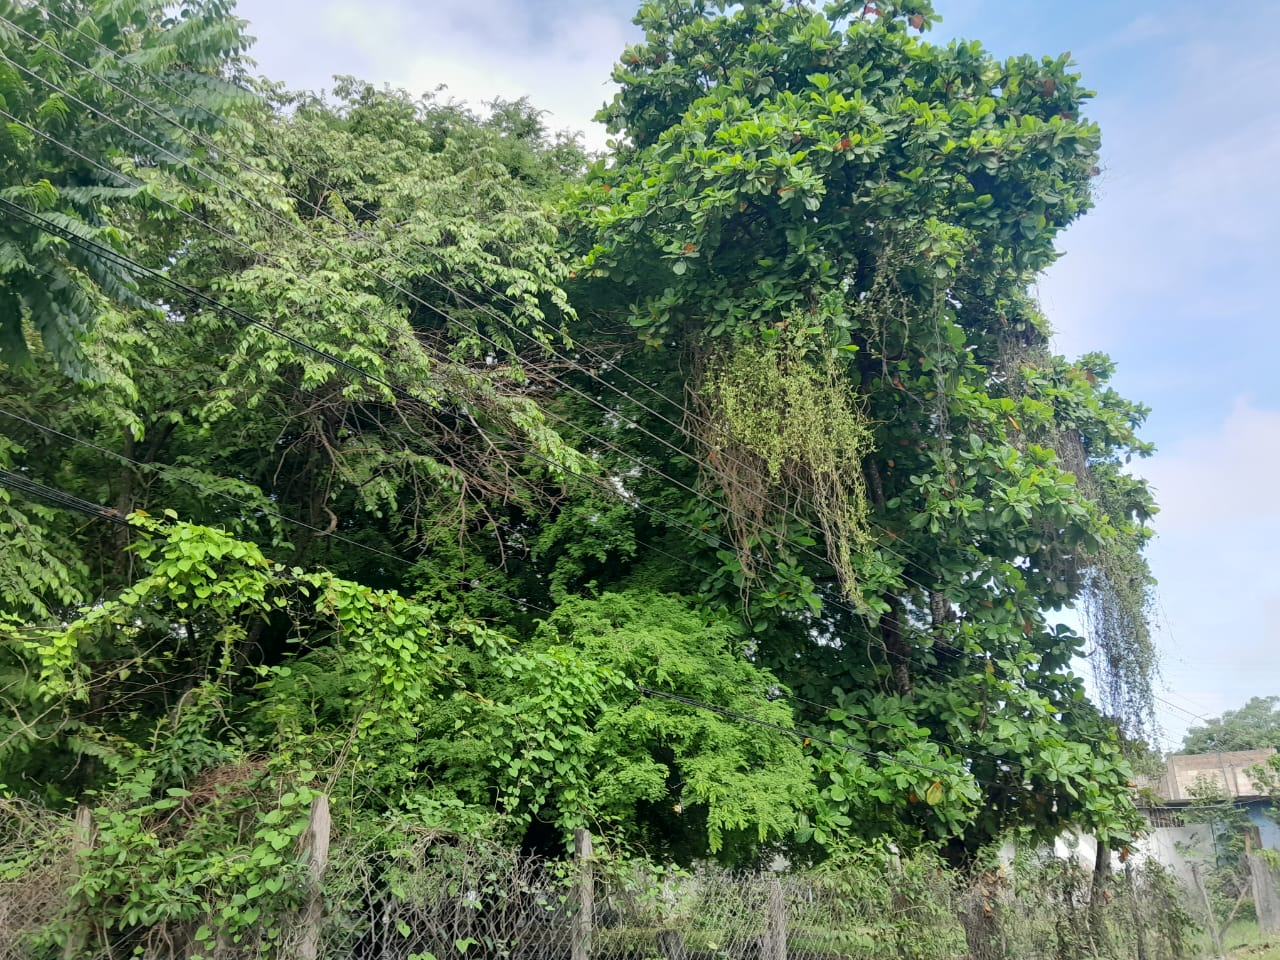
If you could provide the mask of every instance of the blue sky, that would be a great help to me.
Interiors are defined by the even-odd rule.
[[[1280,161],[1280,6],[1273,0],[1048,3],[1029,0],[934,0],[943,19],[931,39],[978,38],[996,55],[1072,53],[1088,85],[1099,93],[1088,113],[1103,126],[1104,160],[1096,209],[1062,236],[1063,257],[1042,279],[1038,291],[1064,354],[1106,350],[1119,363],[1118,389],[1154,408],[1146,433],[1160,452],[1136,468],[1155,483],[1163,508],[1150,554],[1157,578],[1163,670],[1158,717],[1174,745],[1193,716],[1217,714],[1257,695],[1280,694],[1280,580],[1273,552],[1280,539],[1280,379],[1275,375],[1280,333],[1273,319],[1274,278],[1280,269],[1280,196],[1274,186]],[[525,95],[548,112],[549,125],[584,131],[588,144],[603,145],[604,135],[589,119],[611,92],[608,70],[625,43],[636,37],[630,0],[368,0],[239,0],[239,13],[251,21],[261,72],[294,87],[323,88],[334,74],[348,73],[424,93],[446,84],[448,94],[472,102]]]

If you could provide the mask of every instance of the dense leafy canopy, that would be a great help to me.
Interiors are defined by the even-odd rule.
[[[1142,733],[1154,656],[1146,621],[1149,491],[1123,467],[1150,450],[1136,435],[1146,411],[1110,389],[1108,359],[1055,357],[1028,286],[1053,257],[1056,234],[1089,207],[1099,131],[1080,114],[1086,94],[1066,58],[995,60],[976,43],[929,44],[927,3],[854,5],[647,3],[637,17],[646,34],[615,69],[621,92],[603,112],[619,140],[591,163],[573,140],[548,136],[528,103],[497,104],[490,116],[341,78],[327,97],[243,82],[245,39],[227,4],[67,3],[0,6],[6,108],[21,121],[4,135],[0,294],[23,304],[3,320],[28,359],[0,367],[0,467],[24,481],[0,486],[0,760],[7,788],[56,807],[99,796],[122,850],[145,841],[127,830],[173,798],[200,844],[238,843],[232,807],[185,801],[218,782],[236,797],[327,790],[351,829],[377,832],[386,818],[559,850],[570,828],[587,824],[656,856],[749,862],[777,849],[812,859],[876,838],[937,846],[960,862],[1013,830],[1045,835],[1076,824],[1123,843],[1134,826],[1121,738]],[[41,84],[80,89],[86,114],[40,105]],[[1091,703],[1072,664],[1087,653],[1102,676],[1103,702]],[[22,123],[72,143],[103,170],[95,174]],[[1084,604],[1087,638],[1053,621],[1071,604]],[[262,835],[251,863],[264,872],[283,837]]]
[[[40,211],[77,236],[93,239],[112,251],[125,253],[146,234],[163,230],[165,216],[155,216],[160,203],[193,204],[190,179],[180,174],[165,188],[136,180],[127,173],[153,168],[175,169],[205,153],[199,139],[220,122],[233,122],[258,105],[243,87],[249,41],[228,0],[185,0],[179,4],[84,2],[70,0],[33,4],[8,0],[0,5],[0,39],[4,46],[0,69],[0,199]],[[122,305],[146,308],[132,271],[110,257],[88,252],[19,221],[6,218],[0,229],[0,346],[9,360],[26,357],[28,334],[39,336],[45,351],[65,369],[83,371],[77,338],[101,309],[96,297],[103,293]]]
[[[1280,749],[1280,696],[1252,697],[1239,709],[1224,711],[1220,717],[1208,718],[1203,724],[1191,726],[1184,739],[1181,752],[1191,754],[1251,750],[1270,748]]]

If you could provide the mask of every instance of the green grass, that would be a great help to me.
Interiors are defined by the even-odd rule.
[[[1263,934],[1253,920],[1235,922],[1227,931],[1223,939],[1227,955],[1233,960],[1280,960],[1280,935],[1270,934]],[[1210,955],[1213,950],[1207,949],[1204,955]]]
[[[1280,939],[1273,940],[1239,948],[1230,952],[1231,960],[1280,960]]]

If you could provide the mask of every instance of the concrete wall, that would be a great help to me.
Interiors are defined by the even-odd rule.
[[[1133,847],[1132,856],[1136,864],[1150,858],[1170,869],[1179,882],[1190,887],[1194,884],[1192,864],[1212,864],[1216,856],[1211,829],[1208,824],[1188,824],[1180,826],[1163,826],[1151,828]],[[1058,859],[1071,860],[1083,869],[1093,870],[1096,854],[1096,842],[1093,837],[1072,831],[1059,837],[1054,842],[1052,852]],[[1255,801],[1242,804],[1252,824],[1258,828],[1262,847],[1280,851],[1280,825],[1269,816],[1270,801]],[[1000,858],[1007,866],[1013,863],[1016,852],[1012,843],[1007,842],[1002,848]],[[1118,855],[1113,854],[1113,868],[1119,868]]]
[[[1267,801],[1259,801],[1247,804],[1247,810],[1251,823],[1258,828],[1261,844],[1264,848],[1280,851],[1280,825],[1271,815],[1271,804]]]
[[[1200,780],[1208,781],[1218,791],[1234,798],[1259,797],[1261,792],[1251,778],[1244,772],[1250,767],[1263,763],[1277,751],[1268,747],[1260,750],[1169,756],[1164,776],[1149,784],[1162,799],[1176,803],[1192,800],[1192,787]]]
[[[1183,826],[1154,828],[1135,844],[1134,856],[1137,863],[1150,858],[1170,869],[1179,882],[1190,888],[1194,883],[1192,864],[1211,862],[1214,855],[1213,840],[1209,826],[1205,824],[1194,824]]]

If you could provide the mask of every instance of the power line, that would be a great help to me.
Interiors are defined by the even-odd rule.
[[[375,375],[365,373],[352,365],[326,352],[315,350],[296,338],[285,335],[274,327],[252,318],[248,318],[248,315],[222,304],[206,295],[201,294],[193,288],[180,283],[172,278],[146,267],[136,260],[125,256],[116,251],[110,249],[85,238],[66,235],[64,230],[60,234],[72,242],[76,242],[83,246],[84,241],[98,247],[100,255],[110,257],[118,262],[139,272],[146,273],[154,279],[168,283],[188,294],[218,309],[241,314],[241,319],[261,328],[269,333],[282,335],[292,343],[320,356],[328,361],[358,373],[365,379],[375,382],[394,390],[394,386],[388,381]],[[584,436],[609,449],[618,453],[641,469],[649,471],[718,509],[718,505],[705,494],[669,475],[664,473],[646,461],[630,453],[611,441],[603,438],[586,430],[553,412],[543,409],[543,415],[561,423],[572,427]],[[362,268],[376,278],[391,284],[394,288],[407,295],[451,322],[456,323],[464,329],[500,350],[506,349],[496,341],[474,328],[470,328],[439,308],[422,300],[403,288],[366,268]],[[93,161],[57,140],[50,135],[16,118],[0,107],[0,116],[8,117],[33,132],[68,150],[78,156],[116,176],[122,176]],[[162,203],[169,206],[191,219],[199,225],[205,227],[222,236],[244,246],[256,255],[259,251],[254,251],[241,241],[200,221],[187,211],[183,211],[179,207],[161,199]],[[600,402],[553,375],[548,375],[550,379],[592,403],[607,413],[615,414],[618,413]],[[696,528],[689,524],[674,518],[669,515],[664,515],[667,522],[683,528],[697,539],[709,540],[718,539],[710,536],[707,531]],[[49,226],[59,229],[52,221],[27,211],[15,204],[10,203],[11,207],[22,212],[25,216],[35,216]],[[366,317],[373,322],[378,323],[394,333],[404,333],[377,318],[367,311],[362,311]],[[857,610],[829,597],[827,601],[836,606],[856,615],[861,615]],[[544,456],[534,453],[532,454],[543,460],[554,469],[560,469],[558,465]],[[719,546],[733,550],[733,545],[724,540],[718,540]],[[801,552],[808,553],[816,559],[823,560],[817,555],[802,547]],[[390,363],[389,359],[384,355],[373,351],[382,359]],[[341,253],[330,245],[322,244],[335,252]],[[232,190],[239,196],[248,200],[244,195]],[[356,264],[352,258],[343,255],[347,259]],[[644,430],[648,436],[657,436]],[[141,183],[132,183],[133,186],[141,186]],[[533,343],[541,344],[535,337]],[[281,219],[272,212],[268,210],[271,215]],[[50,84],[55,89],[62,89]],[[644,507],[652,512],[651,507]],[[517,332],[524,333],[514,327]],[[89,109],[96,109],[91,107],[85,106]],[[145,142],[152,143],[143,138]],[[0,22],[5,18],[0,17]],[[129,129],[122,126],[122,129]]]
[[[392,382],[369,374],[361,368],[340,359],[247,314],[151,268],[106,246],[63,229],[47,218],[27,210],[1,197],[0,204],[27,221],[43,224],[43,229],[79,246],[92,249],[162,283],[168,284],[214,309],[224,311],[240,321],[260,328],[272,335],[279,336],[297,348],[320,356],[361,377],[384,385],[395,395],[405,393]],[[698,539],[715,540],[713,536],[651,507],[638,498],[633,498],[638,506],[676,526],[682,527]],[[1061,693],[1030,682],[1018,677],[1023,686],[1055,697]],[[927,665],[917,663],[906,656],[895,655],[900,662],[912,664],[921,669],[927,669]],[[691,566],[687,560],[654,547],[658,553]],[[531,449],[529,454],[555,468],[556,464]],[[1083,734],[1081,738],[1098,743],[1106,742]],[[617,494],[604,483],[605,491]],[[851,613],[853,608],[843,607]],[[730,546],[722,541],[721,546]],[[839,608],[843,605],[832,603]]]
[[[326,531],[302,520],[241,498],[222,490],[213,490],[188,477],[175,474],[167,465],[138,460],[17,414],[0,408],[0,414],[37,430],[140,468],[156,472],[189,485],[206,495],[222,497],[249,509],[295,525],[398,564],[409,566],[410,561],[391,553],[338,534]],[[39,487],[46,499],[56,495],[77,502],[84,512],[127,525],[128,521],[113,509],[100,507],[32,481],[26,481],[33,487]],[[847,706],[837,708],[778,690],[777,698],[814,706],[827,711],[840,710],[870,725],[891,728],[893,725],[859,713]],[[927,742],[946,747],[958,753],[1022,768],[1019,762],[930,736],[923,739]],[[526,600],[515,598],[474,582],[475,587],[518,606],[552,616],[552,611]],[[820,737],[809,736],[816,742],[830,742]],[[21,476],[3,472],[20,480]]]
[[[314,525],[302,520],[234,495],[224,490],[212,490],[195,480],[177,473],[168,465],[138,460],[4,409],[0,407],[0,416],[4,416],[47,434],[93,450],[122,462],[150,471],[192,486],[204,495],[221,497],[253,511],[306,529],[314,533],[396,563],[411,566],[412,562],[395,554]],[[530,602],[501,593],[478,582],[472,582],[472,586],[521,607],[535,610],[549,615],[551,611]],[[107,511],[110,519],[127,524],[127,520],[118,512],[105,508],[99,508]]]
[[[65,93],[78,103],[112,123],[118,127],[157,149],[169,154],[170,156],[204,176],[225,187],[227,186],[209,174],[199,170],[187,160],[183,158],[150,140],[96,108],[75,97],[67,91],[62,88],[18,64],[14,63],[14,65],[36,79],[55,90]],[[553,414],[543,411],[548,415],[552,416],[560,422],[568,424],[579,430],[583,435],[591,438],[599,443],[629,459],[638,466],[643,469],[651,471],[669,482],[673,483],[697,497],[711,503],[719,509],[717,505],[703,494],[680,481],[662,472],[647,462],[629,453],[611,442],[589,432],[584,430],[561,417],[557,417]],[[464,325],[437,307],[424,301],[420,298],[391,281],[366,267],[362,268],[371,275],[389,284],[396,289],[449,320],[462,326],[467,329]],[[617,414],[615,411],[601,403],[597,399],[586,394],[569,384],[552,375],[551,379],[592,403],[593,404],[608,413]],[[837,598],[830,595],[824,598],[825,602],[838,609],[842,609],[849,613],[866,619],[865,613],[845,604]],[[911,658],[886,649],[885,651],[886,657],[892,657],[900,662],[912,665],[918,669],[928,669],[928,665],[919,663]],[[686,523],[676,520],[668,515],[666,517],[667,522],[674,522],[678,526],[682,527],[700,539],[717,539],[715,538],[706,536],[707,531],[700,531]],[[643,408],[656,415],[661,416],[654,411],[635,400],[632,396],[605,382],[597,376],[591,375],[591,378],[608,386],[629,401],[635,403]],[[250,198],[238,191],[233,187],[227,187],[231,192],[245,200],[251,204],[266,210],[269,215],[283,223],[285,223],[279,216],[272,211],[255,202]],[[330,354],[320,351],[313,350],[310,352],[317,353],[329,362],[349,369],[356,370],[352,365]],[[652,437],[682,456],[687,455],[680,448],[676,447],[664,438],[661,437],[642,427],[640,428],[645,434]],[[1030,688],[1039,690],[1052,696],[1056,696],[1060,691],[1053,690],[1024,681],[1024,685]],[[906,576],[905,572],[901,572],[900,579],[905,583],[909,583],[928,593],[930,589]],[[494,346],[499,349],[506,349],[500,344],[485,335],[477,330],[469,329],[469,331],[485,340]],[[900,558],[906,563],[912,563],[906,557],[883,545],[877,544],[878,549],[882,549],[889,554]],[[800,552],[806,554],[822,563],[828,562],[828,560],[800,545]],[[912,638],[927,640],[932,643],[935,638],[928,634],[914,631],[909,634]],[[514,326],[511,328],[516,332],[531,339],[536,344],[545,348],[547,346],[532,336]],[[395,388],[389,382],[373,375],[365,375],[365,379],[373,380],[387,386],[390,390]],[[321,241],[323,245],[334,251],[337,254],[354,263],[356,262],[350,257],[337,250],[330,245]],[[283,333],[259,322],[258,320],[257,325],[261,326],[265,329],[274,334]],[[57,141],[41,131],[36,130],[28,125],[24,124],[27,127],[57,143]],[[433,277],[427,277],[434,282],[442,284],[447,289],[452,290],[454,289]],[[286,335],[286,339],[290,339],[295,345],[309,346],[301,343],[297,338],[291,338]],[[209,225],[204,224],[197,220],[196,222],[225,236],[227,236]],[[464,296],[463,294],[458,294],[470,303],[478,307],[482,306]],[[81,66],[81,69],[86,69],[76,61],[66,57],[60,53],[59,54],[72,63]],[[375,317],[370,316],[370,319],[381,323],[391,329],[389,325]],[[143,102],[124,91],[121,91],[136,102],[143,103]],[[721,546],[733,549],[732,545],[720,540]],[[166,117],[162,114],[156,113],[164,119],[175,124],[177,123],[170,118]],[[131,258],[127,258],[136,267],[140,267],[136,260],[131,260]],[[766,558],[764,566],[774,566]],[[506,322],[504,318],[495,313],[499,320]],[[163,277],[166,281],[173,282],[171,278]],[[563,359],[568,359],[559,354],[555,354]],[[114,250],[110,253],[119,256]],[[548,461],[554,468],[557,465]],[[88,71],[92,75],[97,76],[92,71]],[[191,292],[191,288],[186,288],[187,292]],[[154,108],[150,108],[152,112],[156,112]],[[118,89],[114,84],[112,84],[113,88]],[[666,423],[673,423],[667,419]],[[289,194],[293,196],[296,198],[296,194]],[[293,225],[286,223],[287,227]],[[0,16],[0,20],[5,19]],[[182,129],[186,129],[177,124]],[[361,267],[357,263],[356,267]],[[59,144],[61,147],[66,145]],[[43,43],[43,41],[36,41]],[[207,300],[210,298],[203,298]]]
[[[256,175],[282,190],[293,199],[305,203],[305,200],[243,159],[215,144],[196,131],[191,130],[147,102],[125,90],[78,61],[1,16],[0,22],[5,22],[34,41],[44,46],[70,64],[101,81],[149,111],[163,121],[171,124],[199,141],[216,148],[243,169]],[[93,107],[66,90],[11,60],[14,66],[58,92],[69,97],[84,108],[92,111],[153,148],[160,150],[197,173],[218,184],[252,205],[267,212],[269,216],[282,223],[286,223],[278,214],[195,166],[191,161],[158,144],[100,110]],[[548,343],[538,339],[486,305],[480,304],[447,283],[430,274],[425,274],[427,279],[443,288],[457,298],[496,318],[500,322],[535,345],[570,363],[573,367],[580,367],[575,362],[559,353]],[[468,328],[434,305],[427,302],[367,267],[362,265],[324,241],[320,241],[323,246],[342,257],[384,283],[388,283],[399,292],[412,298],[425,307],[456,323],[500,350],[505,348],[478,330]],[[598,376],[588,374],[589,378],[615,392],[624,399],[656,417],[678,432],[682,432],[680,425],[649,407],[631,395]],[[614,410],[568,383],[553,376],[553,380],[607,413],[617,414]],[[633,424],[643,433],[682,457],[687,457],[687,452],[639,424]],[[876,548],[910,566],[915,562],[887,545],[878,543]],[[803,523],[807,522],[784,504],[780,506],[766,496],[766,504]],[[830,557],[823,557],[801,544],[793,544],[799,551],[824,564],[830,563]],[[897,574],[903,582],[916,587],[929,594],[932,589],[908,577],[905,568]],[[350,236],[356,233],[327,211],[316,207],[317,214],[347,230]],[[676,408],[675,403],[624,370],[620,371]],[[644,469],[658,471],[649,464],[615,447],[620,452],[631,459]],[[666,479],[676,483],[696,496],[704,496],[699,492],[664,474],[660,474]],[[411,240],[417,246],[438,259],[440,255]],[[405,266],[413,266],[393,253],[393,258]],[[518,309],[525,310],[508,297],[500,295]],[[476,278],[467,275],[469,279],[496,292]],[[595,354],[596,358],[613,366],[612,361]],[[813,505],[800,496],[798,500],[813,509]],[[749,470],[749,466],[735,459],[734,463]],[[862,612],[850,608],[850,612],[865,616]],[[552,336],[558,335],[558,331],[550,328]],[[874,524],[883,532],[887,532],[884,527]],[[694,418],[698,418],[696,413],[690,413]],[[757,471],[756,476],[764,476]]]
[[[0,483],[21,492],[27,496],[44,500],[56,506],[122,525],[129,525],[129,521],[117,511],[83,499],[67,492],[40,483],[11,470],[0,468]]]

